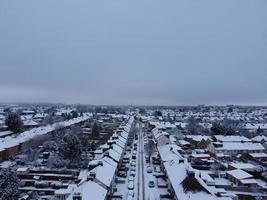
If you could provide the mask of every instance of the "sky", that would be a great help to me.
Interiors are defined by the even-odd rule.
[[[93,0],[0,0],[0,102],[50,102],[123,105],[195,105],[199,104],[214,105],[238,104],[251,105],[267,105],[267,0],[261,0],[200,0],[166,0]]]

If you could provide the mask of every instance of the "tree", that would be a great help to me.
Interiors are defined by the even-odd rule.
[[[214,122],[211,128],[212,131],[216,134],[232,135],[237,133],[241,131],[243,129],[243,125],[238,120],[234,120],[226,118],[221,121],[218,121]]]
[[[102,111],[102,107],[101,106],[97,106],[96,108],[95,106],[95,113],[101,113]]]
[[[158,110],[153,113],[153,114],[155,117],[159,117],[162,116],[162,112]]]
[[[53,116],[51,113],[49,114],[44,118],[43,123],[45,125],[51,124],[50,125],[54,123],[55,121]]]
[[[219,173],[221,168],[219,163],[217,162],[215,162],[210,165],[210,170],[218,177],[219,177]]]
[[[96,136],[98,136],[101,130],[101,129],[100,125],[96,122],[94,122],[92,128],[92,134]]]
[[[68,166],[70,162],[69,160],[65,160],[61,157],[58,155],[50,155],[48,159],[47,163],[50,168],[62,168]]]
[[[9,130],[14,131],[12,132],[18,133],[22,132],[23,128],[23,123],[20,117],[17,113],[8,113],[7,117],[6,115],[5,123]]]
[[[74,125],[76,126],[73,126],[71,130],[72,134],[78,135],[78,136],[82,134],[82,130],[80,126]]]
[[[216,121],[212,123],[211,131],[215,134],[221,134],[223,131],[220,123]]]
[[[187,121],[187,123],[185,129],[186,129],[188,133],[192,134],[196,134],[200,132],[202,129],[202,127],[201,126],[195,118],[193,115],[192,117],[190,117]]]
[[[146,146],[145,145],[146,148],[145,149],[147,154],[149,158],[150,161],[151,156],[154,151],[155,147],[154,148],[154,144],[152,140],[149,140]]]
[[[49,141],[44,142],[43,147],[45,151],[50,151],[54,152],[58,151],[58,145],[55,141],[51,140],[47,140]]]
[[[71,164],[76,161],[80,160],[80,158],[82,151],[81,147],[81,143],[79,139],[76,135],[68,133],[64,135],[62,140],[60,141],[59,148],[59,153],[62,158],[70,160],[70,164]]]
[[[77,111],[72,111],[72,118],[76,118],[80,116],[79,115]]]
[[[28,162],[29,161],[31,162],[37,160],[39,155],[40,155],[40,151],[30,148],[27,153]]]
[[[19,192],[18,188],[19,184],[18,179],[15,172],[10,170],[11,169],[0,169],[0,200],[11,200],[18,199],[18,192]]]
[[[146,110],[143,108],[139,108],[139,113],[142,115],[146,114]]]

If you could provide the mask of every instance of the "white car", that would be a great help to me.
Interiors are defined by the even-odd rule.
[[[133,200],[133,197],[132,196],[128,196],[127,199],[128,200]]]
[[[133,176],[129,176],[128,181],[134,181],[134,177]]]
[[[132,171],[130,171],[130,176],[131,176],[135,177],[136,173]]]
[[[134,188],[134,182],[133,181],[129,181],[128,184],[128,190],[133,190]]]
[[[134,161],[132,161],[131,164],[131,166],[136,166],[136,162]]]
[[[129,196],[134,197],[134,191],[133,190],[129,190],[128,193],[128,198]]]
[[[149,165],[147,168],[147,173],[152,173],[153,171],[151,167]]]
[[[157,165],[154,169],[155,172],[160,173],[161,171],[160,167],[158,166]]]

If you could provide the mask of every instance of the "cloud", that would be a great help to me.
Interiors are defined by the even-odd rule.
[[[2,1],[0,7],[0,22],[1,26],[0,39],[0,101],[57,101],[74,103],[117,104],[192,104],[205,103],[209,104],[248,103],[266,103],[266,95],[263,91],[266,84],[267,42],[266,10],[267,4],[265,0],[260,0],[253,3],[249,0],[227,1],[217,1],[207,0],[199,2],[191,1],[178,1],[172,0],[165,2],[159,0],[131,1],[89,1],[83,0],[75,2],[69,0],[47,1],[16,1]]]

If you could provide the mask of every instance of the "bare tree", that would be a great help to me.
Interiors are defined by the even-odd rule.
[[[82,152],[81,143],[79,139],[76,135],[70,133],[66,133],[63,138],[60,142],[59,147],[59,152],[61,157],[70,161],[70,165],[75,164],[80,161],[80,157]]]
[[[146,152],[149,157],[149,161],[150,159],[152,154],[155,150],[155,148],[154,144],[152,140],[149,140],[146,146],[145,147]]]
[[[10,130],[16,133],[22,132],[23,128],[23,123],[19,115],[20,114],[14,113],[8,113],[7,117],[6,115],[5,123],[9,130]]]
[[[215,121],[212,126],[211,129],[215,134],[219,134],[232,135],[238,133],[240,133],[243,129],[244,128],[242,124],[238,120],[234,120],[226,118],[224,120],[220,121]]]
[[[195,134],[199,133],[202,129],[202,127],[195,118],[196,117],[191,116],[193,117],[190,117],[187,121],[186,127],[185,128],[189,134]]]

